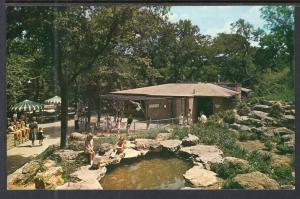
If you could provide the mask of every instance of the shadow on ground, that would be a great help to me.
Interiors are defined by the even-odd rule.
[[[34,158],[32,157],[25,157],[21,155],[11,155],[13,156],[9,156],[7,160],[7,173],[10,174],[14,172],[16,170],[22,166],[26,163],[30,161],[30,160]]]

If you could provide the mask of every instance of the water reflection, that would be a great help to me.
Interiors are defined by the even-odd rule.
[[[122,163],[114,168],[110,168],[107,174],[101,179],[100,183],[104,189],[178,189],[184,187],[185,181],[182,176],[192,165],[188,162],[178,158],[171,154],[152,154],[133,162]]]

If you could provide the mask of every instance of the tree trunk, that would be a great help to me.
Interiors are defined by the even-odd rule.
[[[61,148],[65,148],[66,144],[66,136],[68,128],[68,88],[67,81],[64,75],[68,76],[67,75],[63,73],[62,65],[61,60],[61,50],[59,40],[59,34],[55,26],[54,25],[53,32],[54,36],[53,40],[54,46],[54,63],[57,73],[58,77],[58,81],[60,89],[61,101],[61,110],[60,114],[61,126],[61,137],[60,146]]]
[[[61,94],[61,137],[60,146],[61,148],[65,148],[66,144],[66,137],[68,129],[68,89],[66,84],[62,85],[60,85]]]

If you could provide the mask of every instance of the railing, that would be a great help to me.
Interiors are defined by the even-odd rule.
[[[178,124],[178,119],[176,118],[168,118],[166,119],[154,120],[138,121],[134,121],[130,129],[132,130],[133,128],[134,133],[138,130],[143,130],[154,129],[161,128],[166,125],[169,124]]]

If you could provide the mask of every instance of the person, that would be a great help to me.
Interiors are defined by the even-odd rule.
[[[108,116],[107,119],[107,127],[108,133],[111,133],[112,127],[112,121],[110,116]]]
[[[126,131],[127,134],[129,134],[129,130],[131,125],[133,121],[133,119],[132,114],[130,114],[127,120]]]
[[[123,153],[123,152],[125,148],[125,138],[121,136],[119,139],[119,141],[118,141],[116,149],[117,149],[117,154],[119,154]]]
[[[202,111],[200,114],[200,117],[198,117],[199,122],[202,123],[206,123],[207,122],[207,118]]]
[[[38,129],[38,123],[36,121],[36,117],[34,117],[33,116],[32,121],[29,125],[30,131],[29,136],[29,140],[33,141],[32,142],[32,146],[34,146],[34,141],[35,143],[36,136]]]
[[[179,117],[179,125],[183,125],[184,121],[184,119],[183,112]]]
[[[79,129],[79,113],[80,112],[76,111],[74,117],[74,122],[75,130],[78,131]]]
[[[37,140],[39,140],[39,145],[43,145],[43,141],[45,137],[44,138],[43,129],[44,128],[40,127],[39,126],[37,136]]]
[[[86,138],[85,143],[85,153],[87,154],[89,163],[92,167],[93,164],[93,160],[95,156],[94,145],[93,139],[93,135],[90,133],[89,133]]]

